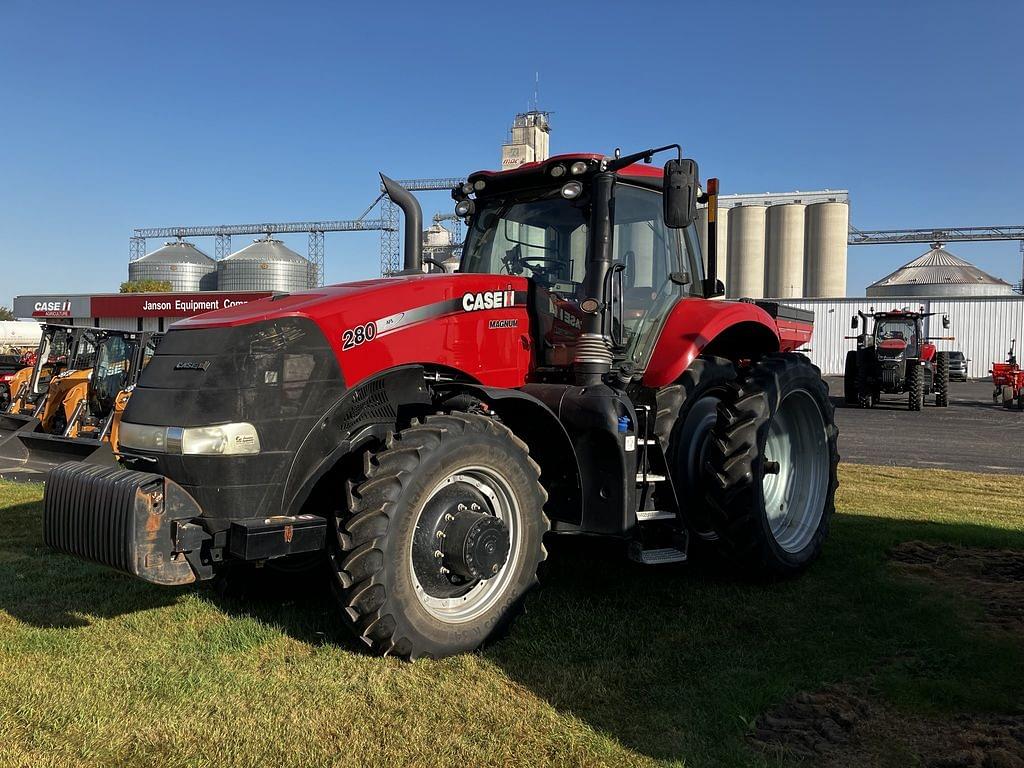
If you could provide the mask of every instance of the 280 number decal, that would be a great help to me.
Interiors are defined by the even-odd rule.
[[[342,336],[343,346],[343,350],[348,350],[371,340],[377,336],[377,328],[376,323],[371,321],[365,324],[344,331]]]

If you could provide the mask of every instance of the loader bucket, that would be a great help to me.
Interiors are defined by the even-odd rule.
[[[38,418],[9,414],[0,414],[0,479],[27,482],[42,482],[49,471],[61,463],[72,461],[115,466],[117,462],[108,443],[94,439],[70,438],[47,434],[39,431],[40,424]]]

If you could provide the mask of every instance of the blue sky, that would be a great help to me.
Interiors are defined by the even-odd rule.
[[[137,226],[355,217],[375,197],[377,169],[398,177],[457,175],[499,163],[499,148],[514,113],[526,108],[539,70],[541,107],[553,111],[553,152],[629,150],[676,141],[731,193],[832,187],[851,190],[853,224],[867,228],[1024,224],[1024,108],[1020,43],[1024,3],[868,2],[469,3],[51,2],[0,0],[0,305],[22,292],[114,290],[126,276],[129,234]],[[335,234],[327,238],[327,279],[334,282],[377,274],[378,242],[376,234]],[[916,245],[850,249],[849,285],[852,293],[927,248]],[[1012,243],[951,245],[951,250],[1011,282],[1020,278],[1020,256]],[[423,199],[426,214],[452,205],[441,193]],[[304,236],[287,241],[304,254]],[[212,254],[212,240],[195,241]]]

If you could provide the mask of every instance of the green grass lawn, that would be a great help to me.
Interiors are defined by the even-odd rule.
[[[334,612],[330,594],[318,581],[293,581],[247,600],[221,597],[209,589],[162,589],[49,551],[41,544],[39,486],[0,484],[0,766],[102,764],[136,766],[486,765],[596,764],[757,765],[764,761],[745,739],[756,716],[796,693],[834,682],[870,679],[874,691],[893,707],[934,714],[1010,712],[1024,701],[1024,645],[1021,638],[979,627],[964,599],[928,583],[898,575],[885,555],[896,542],[917,539],[1024,550],[1024,478],[847,465],[841,471],[840,510],[821,561],[800,580],[774,585],[752,585],[697,566],[645,569],[612,557],[605,548],[580,545],[555,547],[544,584],[508,638],[478,655],[412,664],[365,656],[349,641]]]

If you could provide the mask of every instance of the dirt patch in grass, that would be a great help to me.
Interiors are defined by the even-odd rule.
[[[980,622],[988,626],[1024,635],[1024,552],[1011,550],[972,548],[943,543],[911,541],[899,544],[890,551],[890,559],[904,573],[934,581],[979,604],[983,612]]]
[[[772,758],[834,768],[863,768],[878,766],[923,766],[927,768],[1024,768],[1024,716],[964,716],[947,719],[924,718],[900,712],[879,703],[878,698],[849,686],[832,686],[813,693],[804,692],[758,718],[750,738],[755,748]]]

